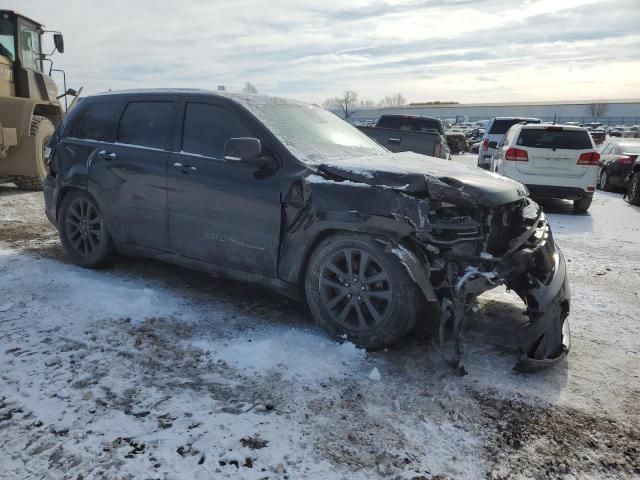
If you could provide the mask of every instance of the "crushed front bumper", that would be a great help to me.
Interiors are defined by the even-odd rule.
[[[568,320],[570,305],[570,292],[565,258],[553,240],[552,231],[540,207],[530,218],[530,227],[518,237],[511,240],[509,249],[500,257],[485,255],[485,264],[470,265],[460,276],[453,289],[452,300],[443,303],[443,315],[441,319],[441,348],[445,342],[442,335],[444,324],[453,319],[456,354],[453,359],[444,357],[451,364],[462,371],[462,332],[466,308],[478,295],[499,285],[504,285],[517,293],[526,305],[529,323],[513,334],[520,355],[514,369],[521,372],[530,372],[555,365],[567,357],[570,346],[570,332]]]

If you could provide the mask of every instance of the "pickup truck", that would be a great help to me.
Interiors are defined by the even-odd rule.
[[[361,131],[392,152],[399,152],[408,151],[440,158],[450,159],[450,154],[443,125],[439,119],[421,116],[399,115],[382,115],[373,127],[358,127]]]

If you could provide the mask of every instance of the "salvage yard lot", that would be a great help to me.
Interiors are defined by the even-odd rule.
[[[313,325],[305,306],[276,295],[271,291],[148,260],[118,258],[110,268],[96,272],[75,267],[64,257],[55,232],[44,217],[42,194],[20,192],[6,184],[0,186],[0,478],[245,478],[249,479],[320,478],[636,478],[640,473],[640,208],[627,205],[618,194],[597,193],[589,214],[575,216],[568,201],[546,204],[556,240],[568,259],[572,294],[572,348],[567,363],[539,374],[521,375],[510,370],[516,358],[503,327],[521,322],[521,303],[502,288],[483,295],[465,341],[467,377],[459,377],[443,364],[434,339],[419,334],[386,351],[368,353],[349,344],[338,345]],[[455,161],[474,162],[474,156],[459,156]]]

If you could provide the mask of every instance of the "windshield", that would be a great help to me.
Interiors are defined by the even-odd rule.
[[[333,114],[319,107],[305,104],[270,98],[258,97],[254,99],[244,97],[239,99],[243,105],[249,109],[298,158],[303,161],[315,165],[319,165],[331,159],[384,154],[388,151],[354,127]]]
[[[0,55],[7,57],[11,60],[15,60],[15,31],[12,23],[10,19],[0,17]]]

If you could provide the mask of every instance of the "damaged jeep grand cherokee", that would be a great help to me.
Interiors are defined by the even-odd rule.
[[[518,338],[520,358],[515,368],[526,372],[557,363],[567,355],[569,344],[569,291],[564,257],[554,242],[549,224],[522,184],[489,172],[414,153],[393,154],[344,121],[317,106],[277,98],[186,90],[142,90],[102,94],[84,99],[66,118],[49,143],[49,174],[44,185],[47,217],[58,229],[65,252],[78,265],[95,268],[104,265],[114,251],[160,259],[246,281],[264,283],[296,298],[305,298],[315,319],[335,338],[345,338],[364,348],[380,348],[396,342],[422,320],[439,323],[442,349],[453,340],[454,355],[443,354],[454,365],[462,369],[462,336],[467,314],[478,295],[501,284],[517,293],[525,304],[528,321]],[[435,312],[435,318],[425,318],[424,312]]]

